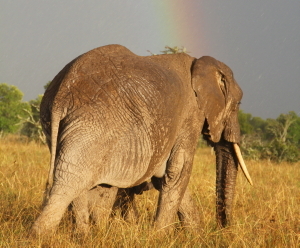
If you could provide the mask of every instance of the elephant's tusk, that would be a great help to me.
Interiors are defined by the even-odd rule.
[[[253,185],[253,183],[249,174],[246,166],[244,161],[238,144],[234,143],[233,146],[238,160],[242,170],[245,176],[250,184],[251,185]]]

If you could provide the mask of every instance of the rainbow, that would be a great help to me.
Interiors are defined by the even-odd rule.
[[[202,53],[208,50],[208,43],[206,38],[207,36],[202,24],[203,18],[201,6],[201,2],[193,1],[174,0],[170,1],[152,1],[153,7],[156,13],[156,24],[158,28],[162,43],[171,47],[175,46],[184,47],[188,49],[190,55],[198,57],[205,54]]]

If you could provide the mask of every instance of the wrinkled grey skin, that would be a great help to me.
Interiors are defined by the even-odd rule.
[[[65,66],[52,81],[45,93],[41,105],[41,122],[44,130],[51,141],[51,161],[45,206],[32,228],[32,233],[44,235],[55,230],[69,204],[78,197],[83,195],[98,184],[105,184],[120,188],[131,188],[151,179],[160,191],[154,227],[160,229],[171,225],[184,197],[192,168],[192,164],[199,133],[203,133],[204,137],[214,145],[217,155],[217,219],[221,226],[226,224],[230,216],[237,166],[235,155],[230,147],[241,139],[237,116],[242,92],[233,77],[232,71],[225,64],[207,56],[197,59],[185,54],[180,54],[149,56],[137,56],[123,46],[109,45],[92,50],[78,57]]]

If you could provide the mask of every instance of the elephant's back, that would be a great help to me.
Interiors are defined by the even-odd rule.
[[[49,105],[50,112],[53,106],[54,108],[66,107],[72,111],[84,105],[100,102],[110,105],[120,100],[127,101],[134,101],[145,102],[148,107],[162,100],[173,101],[175,104],[180,99],[180,95],[184,89],[181,84],[184,79],[190,82],[189,68],[184,68],[186,75],[176,70],[182,66],[180,64],[177,68],[168,68],[167,62],[162,59],[155,60],[150,57],[161,57],[159,56],[151,56],[145,57],[137,56],[125,47],[118,45],[109,45],[94,49],[76,58],[68,64],[57,74],[44,94],[44,105]],[[135,96],[140,99],[131,99]],[[185,59],[179,59],[183,61],[181,62],[185,63]],[[176,59],[172,59],[177,63]],[[157,63],[161,61],[164,63]]]

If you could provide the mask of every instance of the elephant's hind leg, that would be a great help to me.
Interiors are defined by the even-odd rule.
[[[32,227],[31,231],[31,235],[44,236],[53,233],[56,229],[65,211],[73,199],[77,197],[76,192],[68,187],[62,187],[57,185],[52,188],[50,197],[42,211],[40,215],[35,222]]]
[[[88,192],[83,192],[82,194],[73,200],[72,204],[72,208],[75,219],[76,227],[75,232],[76,234],[80,234],[87,235],[89,231],[89,216],[88,197]]]
[[[111,214],[114,202],[115,202],[118,189],[117,187],[107,187],[97,186],[97,187],[89,191],[88,194],[89,207],[91,214],[92,219],[98,227],[106,226],[107,223]]]

